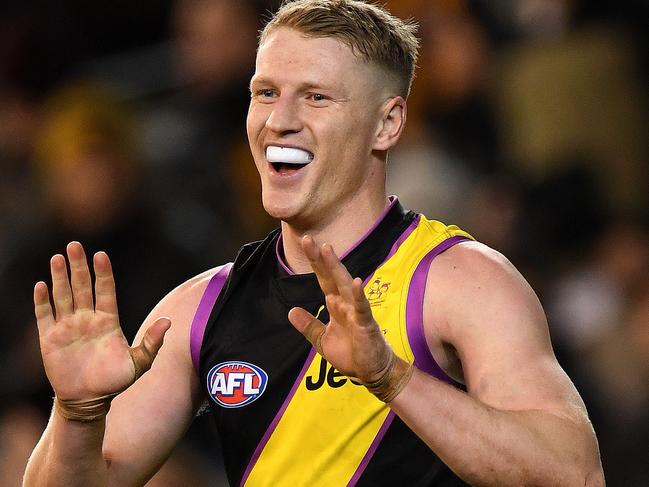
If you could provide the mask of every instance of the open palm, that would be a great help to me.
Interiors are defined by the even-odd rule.
[[[42,355],[46,373],[57,396],[65,400],[81,400],[121,392],[134,383],[136,363],[143,370],[147,370],[161,344],[164,334],[170,325],[168,319],[160,319],[150,327],[140,347],[130,348],[122,332],[119,323],[114,279],[109,258],[104,252],[96,253],[93,260],[95,275],[94,298],[90,273],[83,248],[78,242],[72,242],[66,247],[70,266],[70,277],[67,271],[66,260],[63,255],[55,255],[51,260],[53,310],[50,301],[48,287],[44,282],[37,283],[34,290],[34,301]]]

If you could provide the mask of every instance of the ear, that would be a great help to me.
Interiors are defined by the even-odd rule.
[[[379,151],[386,151],[395,146],[400,138],[405,126],[407,111],[407,105],[405,100],[399,95],[388,100],[384,105],[382,111],[382,116],[376,129],[374,143],[372,149]]]

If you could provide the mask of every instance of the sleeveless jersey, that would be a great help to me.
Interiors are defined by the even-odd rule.
[[[240,251],[233,265],[221,268],[212,279],[198,309],[192,328],[192,355],[221,438],[226,470],[231,486],[420,486],[465,486],[410,429],[385,404],[330,366],[289,322],[287,316],[291,307],[302,306],[327,324],[328,318],[323,296],[314,274],[294,275],[283,262],[281,254],[281,234],[278,229],[262,241],[246,245]],[[437,378],[461,387],[446,375],[433,359],[425,340],[422,321],[424,292],[429,266],[435,256],[457,243],[472,238],[454,226],[447,226],[404,209],[394,198],[391,204],[368,234],[341,258],[351,275],[361,277],[374,317],[397,355]]]

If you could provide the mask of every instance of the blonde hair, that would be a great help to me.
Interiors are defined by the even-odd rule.
[[[382,7],[360,0],[286,0],[260,33],[260,46],[273,30],[280,27],[292,28],[309,37],[330,37],[340,41],[349,46],[354,54],[365,62],[372,63],[393,75],[398,82],[398,94],[407,99],[414,78],[420,40],[416,37],[417,25],[411,20],[405,21],[391,14]]]

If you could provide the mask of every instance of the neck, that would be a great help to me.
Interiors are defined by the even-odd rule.
[[[390,203],[384,192],[375,197],[359,201],[349,202],[345,205],[338,208],[338,212],[330,216],[325,224],[315,227],[298,227],[283,221],[281,222],[283,248],[285,261],[292,271],[299,274],[312,272],[311,266],[301,247],[301,240],[304,235],[311,235],[318,245],[331,244],[336,254],[340,257],[353,247],[377,222]]]

